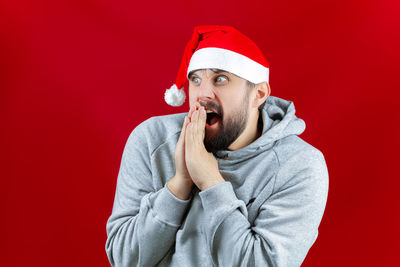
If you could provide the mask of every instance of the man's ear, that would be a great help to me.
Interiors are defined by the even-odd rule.
[[[253,102],[253,107],[258,107],[263,103],[264,103],[270,94],[271,90],[270,91],[270,86],[268,82],[264,82],[257,84],[255,88],[256,92],[255,93],[255,98]]]

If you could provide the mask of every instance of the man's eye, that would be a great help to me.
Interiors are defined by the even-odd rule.
[[[228,79],[224,76],[218,76],[217,79],[218,82],[218,78],[222,77],[222,78],[226,80]]]
[[[223,82],[224,80],[223,79],[227,80],[228,79],[224,76],[217,76],[217,79],[216,77],[217,82],[219,82]],[[196,80],[198,79],[200,83],[200,78],[196,77],[193,77],[192,81],[195,83],[197,83]],[[221,79],[218,78],[222,78],[222,80],[222,81],[221,80]]]

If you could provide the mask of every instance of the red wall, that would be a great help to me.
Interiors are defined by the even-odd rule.
[[[1,157],[2,171],[0,188],[1,218],[0,232],[2,239],[0,251],[3,266],[109,266],[105,251],[106,221],[111,213],[121,155],[128,136],[135,126],[151,116],[188,111],[188,104],[178,108],[168,106],[163,99],[164,91],[174,82],[184,48],[195,25],[206,24],[232,25],[247,35],[257,43],[270,63],[270,80],[272,95],[294,101],[298,116],[306,121],[306,129],[301,137],[324,153],[330,175],[329,197],[318,238],[302,266],[395,266],[399,243],[399,176],[398,172],[400,141],[398,99],[400,87],[399,76],[400,19],[397,1],[340,0],[336,1],[236,1],[156,2],[74,0],[70,1],[39,1],[6,0],[0,2],[0,63]]]

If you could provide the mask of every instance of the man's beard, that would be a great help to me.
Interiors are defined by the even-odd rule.
[[[239,137],[246,127],[248,119],[248,108],[249,104],[248,101],[249,95],[247,92],[240,109],[236,114],[230,114],[225,123],[221,117],[219,121],[219,126],[218,133],[211,136],[207,136],[207,131],[205,132],[204,145],[207,151],[214,153],[220,150],[227,150],[230,145]]]

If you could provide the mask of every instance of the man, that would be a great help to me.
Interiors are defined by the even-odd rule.
[[[193,35],[186,47],[176,83],[166,91],[165,100],[169,105],[181,106],[186,96],[182,88],[185,78],[189,78],[189,112],[153,117],[138,125],[129,136],[122,157],[112,213],[107,223],[107,235],[106,250],[111,266],[300,266],[318,235],[318,228],[325,208],[328,191],[328,173],[323,153],[298,137],[305,129],[304,121],[296,117],[294,103],[271,95],[268,79],[269,64],[252,41],[232,27],[212,25],[196,26]]]

